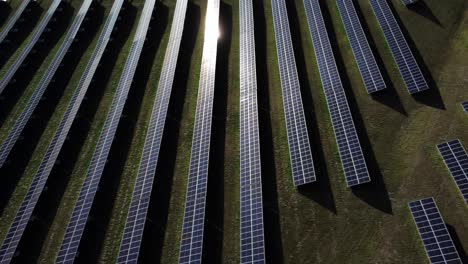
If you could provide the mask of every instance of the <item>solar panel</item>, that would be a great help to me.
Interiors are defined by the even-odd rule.
[[[148,207],[150,202],[150,197],[157,166],[164,129],[172,88],[184,26],[185,17],[187,6],[187,0],[178,0],[176,5],[170,37],[162,70],[156,97],[143,150],[142,156],[130,206],[127,217],[126,223],[118,257],[117,262],[121,263],[136,262],[138,259],[139,251],[142,239]]]
[[[53,138],[49,145],[40,165],[38,170],[35,175],[27,193],[17,212],[4,241],[0,249],[0,263],[4,261],[9,262],[14,254],[24,231],[42,192],[58,156],[75,117],[91,81],[100,59],[103,53],[117,16],[117,14],[111,23],[106,23],[106,29],[101,36],[98,44],[88,64],[76,90]],[[111,13],[119,10],[121,7],[115,4]]]
[[[220,0],[209,0],[207,8],[205,24],[205,35],[202,59],[197,105],[192,143],[191,156],[188,180],[185,207],[179,256],[179,263],[201,263],[202,256],[203,238],[205,214],[209,161],[211,130],[215,78],[219,13]]]
[[[293,181],[295,186],[299,186],[316,181],[316,177],[315,172],[306,122],[304,112],[294,53],[289,25],[288,14],[284,0],[272,0],[272,7],[278,58],[284,109],[291,164]]]
[[[0,32],[0,43],[2,43],[10,31],[16,23],[21,16],[24,11],[28,5],[33,1],[31,0],[24,0],[10,19],[4,28],[2,32]]]
[[[425,79],[419,67],[393,14],[386,0],[370,0],[371,5],[386,39],[400,72],[410,94],[417,93],[429,89]]]
[[[331,118],[346,180],[348,187],[365,183],[371,181],[358,137],[356,131],[345,93],[335,61],[332,48],[330,44],[318,0],[304,0],[305,10],[317,60],[319,71]]]
[[[63,59],[74,41],[80,27],[92,2],[93,1],[85,1],[78,12],[72,25],[65,38],[65,40],[60,47],[39,83],[33,94],[30,98],[26,106],[6,138],[0,147],[0,167],[2,167],[16,142],[40,101],[43,95],[55,74]]]
[[[155,4],[155,0],[148,0],[145,3],[135,35],[130,52],[123,70],[115,95],[95,149],[87,174],[74,209],[59,251],[56,263],[70,263],[74,261],[80,242],[93,202],[107,159],[128,94],[144,43]]]
[[[444,263],[449,264],[463,264],[456,249],[436,204],[433,198],[427,198],[415,201],[409,203],[409,207],[426,251],[426,252],[431,264],[440,264]]]
[[[468,100],[467,102],[463,102],[462,105],[463,108],[466,113],[468,113]]]
[[[337,4],[352,50],[367,91],[370,94],[385,89],[386,86],[380,71],[374,57],[356,11],[352,0],[337,0]]]
[[[0,94],[1,94],[13,77],[18,69],[22,64],[39,39],[52,17],[58,7],[63,0],[55,0],[50,6],[46,14],[38,26],[33,33],[30,41],[29,42],[15,61],[4,76],[2,80],[0,80]]]
[[[456,184],[466,203],[468,203],[468,155],[460,141],[457,139],[437,145],[437,147],[442,157],[454,180]]]
[[[402,0],[402,3],[405,5],[410,5],[414,3],[418,2],[418,0]]]
[[[257,86],[254,23],[252,0],[241,0],[240,3],[240,209],[240,263],[265,263],[263,208],[261,172],[260,146],[258,114]]]

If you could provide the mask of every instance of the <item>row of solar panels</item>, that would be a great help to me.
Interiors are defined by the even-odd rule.
[[[463,263],[453,241],[451,236],[436,204],[433,198],[427,198],[408,203],[409,207],[416,225],[430,263],[442,263],[459,264]],[[459,140],[453,140],[437,145],[438,150],[454,181],[460,193],[466,204],[468,204],[468,154]]]
[[[214,65],[216,61],[216,39],[205,42],[206,66],[201,69],[211,69],[202,73],[200,84],[200,90],[196,125],[201,124],[195,130],[192,149],[191,169],[188,188],[180,255],[180,263],[195,262],[201,259],[206,191],[210,130],[211,115],[214,83]],[[155,171],[160,143],[170,94],[174,67],[169,67],[167,79],[161,77],[160,87],[166,85],[166,89],[160,89],[155,104],[149,133],[145,145],[145,149],[149,148],[148,156],[140,166],[140,171],[130,209],[118,262],[126,262],[136,260],[141,239],[154,173],[147,173],[148,168]],[[118,121],[121,111],[128,90],[138,59],[142,44],[136,39],[119,87],[125,86],[127,91],[120,92],[115,108],[112,107],[102,133],[100,142],[88,172],[87,180],[83,187],[59,255],[58,262],[73,261],[104,165],[99,164],[107,159],[107,155]],[[245,213],[245,222],[241,223],[242,243],[246,242],[241,253],[242,263],[260,263],[264,260],[263,237],[263,220],[261,214],[261,185],[258,149],[255,133],[258,137],[258,127],[245,127],[246,135],[242,137],[243,128],[241,125],[241,137],[252,142],[248,147],[258,150],[247,154],[248,160],[240,180],[245,187],[241,186],[241,203],[241,214]],[[342,119],[350,112],[346,103],[343,111],[341,103],[331,103],[335,100],[342,103],[346,101],[344,93],[340,93],[341,85],[328,39],[318,3],[306,0],[305,4],[312,37],[315,42],[320,39],[320,46],[316,47],[316,57],[325,64],[319,66],[331,114],[338,114],[341,120],[333,119],[334,128],[337,132],[340,126],[350,128],[344,122],[352,122],[352,118]],[[299,109],[299,119],[294,109],[289,109],[292,115],[291,123],[302,119],[303,128],[288,127],[288,140],[290,130],[292,141],[296,138],[299,148],[295,154],[299,161],[293,172],[298,171],[299,177],[294,177],[296,186],[315,180],[312,160],[308,145],[307,130],[303,116],[303,109]],[[280,70],[288,81],[298,79],[291,47],[288,19],[280,19],[282,15],[287,15],[283,1],[274,1],[273,9],[277,34],[282,39],[286,38],[285,42],[278,46]],[[343,157],[350,157],[353,161],[350,167],[352,178],[347,178],[348,185],[353,186],[353,181],[367,180],[368,174],[362,154],[355,149],[359,144],[357,137],[348,131],[345,135],[345,141],[337,139],[338,144],[346,144],[339,150]],[[256,56],[252,55],[253,27],[253,20],[250,1],[246,0],[241,3],[241,20],[245,23],[244,30],[250,34],[245,45],[245,53],[250,60]],[[297,84],[283,89],[283,93],[291,105],[298,104],[302,107],[298,81]],[[209,2],[207,20],[217,26],[219,2]],[[256,108],[256,96],[250,91],[246,91],[246,99],[241,98],[241,104],[246,101],[245,112]],[[186,2],[179,1],[176,9],[180,16],[175,15],[176,26],[182,26]],[[252,74],[252,66],[256,63],[248,60],[240,65],[247,68],[245,72]],[[166,54],[167,65],[175,65],[178,51],[174,51],[172,59]],[[257,118],[255,112],[246,112],[246,125]],[[217,30],[208,26],[205,36],[214,36]],[[255,83],[253,76],[244,79],[245,83]],[[307,142],[304,153],[299,144],[304,143],[304,134]],[[183,29],[179,28],[177,32],[170,35],[180,35]],[[329,64],[334,65],[335,70],[330,71]],[[348,151],[352,155],[346,156],[343,151]],[[180,45],[176,41],[168,46]],[[325,87],[328,82],[333,83],[330,87]],[[350,171],[345,165],[345,174]],[[338,84],[332,82],[338,77]],[[247,50],[249,40],[251,49]],[[290,161],[294,161],[292,152]],[[360,173],[364,173],[364,177],[360,177]]]

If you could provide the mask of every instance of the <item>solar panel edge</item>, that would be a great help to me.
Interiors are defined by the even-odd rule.
[[[118,127],[108,123],[110,115],[112,114],[112,123],[117,114],[120,117],[130,88],[131,81],[141,54],[151,17],[155,7],[155,0],[149,0],[145,2],[139,21],[130,52],[127,58],[121,77],[120,81],[105,122],[100,134],[98,144],[101,140],[103,135],[106,134],[104,140],[106,141],[108,137],[106,131],[112,134]],[[89,177],[89,173],[94,170],[98,170],[98,163],[103,162],[100,155],[94,163],[98,149],[103,154],[102,146],[97,145],[93,155],[93,157],[87,170],[87,175],[83,184],[78,198],[74,206],[73,216],[75,213],[78,205],[81,207],[80,203],[90,202],[92,207],[96,190],[91,191],[90,197],[87,197],[89,189],[87,190],[85,196],[86,200],[82,198],[83,188],[88,187],[88,182],[92,180],[95,184],[99,183],[100,178],[103,168],[99,168],[98,175]],[[77,252],[78,246],[73,246],[70,252],[70,247],[65,246],[72,244],[72,240],[65,243],[63,238],[56,262],[60,263],[73,261]],[[87,220],[90,208],[85,210],[86,218],[79,218],[73,226],[69,225],[76,220],[68,222],[65,237],[70,231],[73,237],[78,238],[75,242],[79,245],[86,222],[79,228],[82,229],[77,231],[78,221]],[[76,236],[74,232],[79,232]],[[117,124],[120,118],[117,119]]]
[[[359,18],[358,17],[357,23],[363,34],[365,42],[364,45],[368,47],[371,53],[371,59],[376,66],[378,73],[380,79],[383,84],[383,86],[376,87],[376,89],[372,89],[366,85],[365,78],[364,80],[364,75],[361,70],[358,64],[358,58],[352,47],[352,45],[346,25],[345,19],[342,13],[344,11],[346,11],[346,13],[349,13],[348,10],[341,10],[339,2],[343,3],[343,5],[346,5],[345,0],[336,0],[338,9],[340,13],[341,20],[347,33],[348,38],[348,42],[352,49],[356,64],[361,74],[360,75],[365,87],[368,94],[372,94],[386,89],[387,87],[382,75],[381,71],[377,65],[377,63],[375,59],[375,55],[372,51],[369,44],[367,36],[366,36]],[[350,1],[349,3],[357,17],[358,15],[356,11],[356,7],[353,2],[354,1]],[[351,21],[351,15],[348,15]],[[370,68],[369,71],[370,73]]]
[[[154,132],[157,133],[157,120],[153,121],[154,118],[159,119],[159,114],[157,111],[158,107],[157,103],[160,97],[164,96],[165,92],[171,93],[172,87],[172,83],[166,87],[166,80],[164,74],[168,71],[172,71],[166,66],[172,62],[167,60],[175,59],[175,63],[177,63],[177,61],[183,28],[184,24],[187,5],[188,0],[178,0],[177,3],[172,25],[171,30],[170,38],[166,52],[163,67],[161,74],[162,74],[158,84],[158,90],[153,107],[150,124],[148,128],[149,133],[154,124]],[[139,171],[133,191],[132,199],[129,205],[132,205],[134,201],[137,188],[137,182],[142,178],[147,179],[139,176],[143,173],[140,171],[148,169],[150,157],[148,155],[148,161],[143,165],[144,155],[146,154],[143,154],[140,162]],[[125,231],[122,235],[119,252],[117,259],[117,263],[125,263],[129,261],[128,256],[125,255],[125,251],[130,251],[123,248],[125,244],[122,242],[125,238]],[[156,135],[148,133],[145,140],[145,146],[143,147],[143,151],[145,150],[149,140],[153,141]],[[129,226],[128,214],[130,213],[130,208],[127,212],[127,218],[124,231],[128,228],[132,228],[132,232],[135,230],[135,226]],[[154,175],[149,178],[151,182],[150,187],[153,188]],[[138,259],[139,251],[137,252],[131,259]],[[141,238],[137,241],[139,249],[141,242]],[[172,53],[175,51],[175,58],[171,57]],[[168,73],[167,74],[172,75],[172,79],[174,78],[174,74]],[[174,21],[180,17],[181,21]],[[143,223],[143,227],[140,228],[144,230],[145,223]],[[128,243],[128,245],[132,243],[133,239]],[[181,25],[180,31],[177,27]],[[156,165],[153,171],[157,170]],[[144,211],[147,212],[147,205]],[[160,144],[160,142],[156,142],[156,144]],[[155,144],[152,141],[151,144]],[[155,155],[159,155],[159,152]],[[175,66],[173,71],[175,71]],[[155,161],[157,164],[157,159]]]
[[[351,113],[346,95],[341,81],[341,77],[338,75],[339,87],[333,87],[332,89],[335,94],[337,91],[342,93],[345,100],[345,107],[349,113],[351,122],[353,129],[352,131],[355,135],[358,142],[359,152],[363,156],[362,161],[365,166],[367,176],[367,180],[361,180],[356,175],[356,183],[350,183],[343,160],[343,155],[340,149],[340,144],[337,135],[337,130],[335,122],[333,121],[332,110],[331,108],[334,101],[332,101],[328,94],[326,86],[322,78],[322,70],[320,65],[319,60],[325,60],[327,57],[321,58],[323,53],[319,53],[319,49],[315,46],[315,38],[313,32],[313,25],[318,26],[315,22],[310,20],[311,18],[306,14],[308,14],[307,10],[315,11],[314,6],[311,1],[315,1],[322,23],[324,23],[320,3],[315,0],[303,0],[305,10],[308,23],[309,31],[312,42],[317,63],[319,70],[323,90],[326,97],[327,105],[329,112],[335,137],[335,141],[338,148],[343,171],[347,187],[352,187],[370,182],[371,182],[371,178],[368,171],[367,162],[364,156],[360,142],[359,137],[355,128],[354,120]],[[332,49],[331,51],[333,67],[337,73],[338,72],[335,57]],[[325,27],[326,38],[325,36],[326,43],[331,50],[331,46],[328,34],[328,32]],[[340,128],[344,126],[344,124],[340,124]],[[350,148],[348,144],[346,148]],[[307,2],[309,5],[308,7]],[[354,159],[353,162],[354,165]]]
[[[261,178],[261,164],[259,164],[257,179],[260,178],[260,183],[256,182],[255,185],[260,185],[258,189],[261,203],[260,207],[261,213],[261,232],[262,242],[260,253],[258,247],[255,254],[252,246],[245,250],[252,251],[251,257],[247,257],[247,261],[243,255],[244,251],[242,235],[243,235],[242,229],[244,221],[255,221],[251,215],[250,220],[243,220],[243,205],[245,201],[242,191],[245,187],[243,183],[242,167],[244,164],[251,169],[251,162],[255,163],[260,161],[259,153],[251,153],[249,147],[249,153],[244,155],[253,156],[253,161],[243,161],[243,152],[242,139],[243,135],[249,138],[254,136],[254,144],[258,145],[253,149],[260,149],[259,140],[255,142],[255,138],[260,139],[258,124],[257,82],[256,70],[253,70],[249,79],[246,84],[243,84],[245,78],[240,80],[240,96],[239,100],[241,108],[240,115],[240,138],[241,145],[240,149],[241,161],[239,165],[240,173],[240,206],[240,239],[239,243],[240,249],[240,263],[253,263],[254,258],[257,263],[264,263],[265,259],[264,237],[263,218],[263,206]],[[240,75],[248,69],[256,67],[255,50],[255,38],[251,36],[247,41],[248,35],[240,39]],[[252,23],[254,19],[252,15],[252,0],[241,0],[239,9],[240,21],[240,29],[241,35],[245,30],[254,36],[254,27]],[[252,122],[241,122],[248,117],[252,112],[256,121],[254,124],[249,124]],[[254,107],[246,106],[242,106],[245,101],[254,104]],[[245,61],[245,57],[251,58],[249,65],[243,65],[250,60]],[[260,232],[256,229],[248,233]],[[253,129],[257,129],[256,133],[251,133]],[[248,90],[243,94],[243,88]],[[252,29],[243,29],[248,26]],[[249,127],[244,128],[244,123]],[[255,243],[261,243],[259,241]],[[249,113],[244,113],[246,111]]]
[[[453,239],[447,229],[447,225],[444,220],[441,213],[439,208],[433,197],[429,197],[411,201],[408,203],[408,207],[413,220],[413,222],[416,227],[419,238],[429,262],[434,263],[448,263],[444,256],[444,252],[440,252],[444,260],[440,262],[432,262],[431,257],[429,253],[424,242],[424,239],[419,229],[419,226],[416,220],[417,215],[413,214],[412,208],[419,206],[421,206],[427,218],[426,208],[425,210],[424,205],[430,204],[434,204],[436,210],[438,215],[442,221],[444,228],[447,233],[449,240],[454,248],[459,261],[458,264],[462,264],[458,251],[454,244]],[[449,263],[456,264],[455,260],[451,259]],[[431,225],[430,227],[432,232],[435,233]],[[438,240],[436,240],[439,247],[440,247]],[[431,220],[428,218],[428,223]]]
[[[298,81],[299,91],[293,95],[298,98],[296,103],[300,104],[299,108],[298,118],[304,122],[306,131],[305,135],[306,139],[306,144],[305,148],[309,149],[304,151],[306,151],[306,155],[310,155],[312,160],[311,165],[312,166],[311,173],[314,175],[306,179],[306,176],[302,176],[302,181],[296,180],[296,176],[292,170],[294,164],[293,160],[293,154],[291,150],[290,141],[296,140],[293,135],[292,136],[286,128],[288,141],[289,156],[291,168],[291,174],[294,186],[297,187],[311,183],[316,181],[315,167],[313,163],[313,159],[308,132],[307,123],[305,119],[305,114],[304,110],[303,105],[302,95],[300,91],[300,84],[298,80],[298,76],[295,55],[293,51],[289,55],[293,64],[293,78]],[[282,62],[280,58],[281,54],[279,50],[279,46],[277,34],[281,29],[277,27],[276,23],[274,23],[275,38],[277,54],[277,63],[279,68],[280,76],[282,74],[281,68]],[[289,102],[285,93],[285,89],[281,83],[282,92],[283,106],[283,111],[284,117],[286,121],[286,127],[288,127],[288,115],[287,111],[286,106]],[[285,16],[283,13],[283,19],[288,32],[287,37],[284,41],[288,43],[292,43],[290,32],[290,27],[287,12]],[[282,5],[273,5],[277,2],[280,1],[285,5],[284,0],[275,0],[271,0],[273,6],[280,6]],[[272,8],[273,14],[273,18],[275,15],[275,10],[276,9]],[[294,110],[292,114],[295,114]],[[276,7],[279,9],[281,7]],[[294,118],[296,122],[296,118],[294,117]],[[297,134],[297,129],[295,131]]]
[[[371,7],[378,21],[383,34],[386,40],[388,46],[391,51],[395,63],[399,71],[401,77],[404,81],[408,91],[412,95],[430,89],[427,83],[425,76],[423,75],[419,65],[414,57],[413,52],[409,46],[407,41],[402,31],[400,26],[396,20],[395,15],[390,8],[387,0],[369,0],[371,4]],[[417,69],[417,73],[421,78],[424,82],[423,87],[412,90],[409,85],[407,80],[404,75],[403,70],[397,60],[397,56],[395,55],[388,38],[385,33],[384,26],[388,25],[391,30],[390,23],[389,25],[387,21],[384,25],[379,18],[378,12],[382,12],[383,15],[385,15],[385,11],[381,4],[383,4],[389,12],[396,26],[396,30],[399,32],[402,37],[403,42],[404,46],[408,51],[411,59],[414,63],[414,65]],[[408,66],[405,59],[405,63],[407,67],[407,70],[411,72]],[[377,4],[379,10],[377,10],[375,5],[373,3]],[[404,58],[404,54],[400,51],[403,58]],[[414,73],[411,73],[412,78]],[[411,79],[415,82],[414,78]],[[395,42],[396,40],[395,36],[394,38]]]
[[[208,0],[205,23],[204,42],[203,46],[201,72],[199,80],[199,87],[192,140],[190,163],[186,193],[184,212],[181,236],[179,244],[179,252],[178,256],[179,263],[198,263],[202,261],[204,234],[205,213],[208,175],[208,166],[210,157],[211,130],[214,93],[216,61],[218,41],[218,37],[216,33],[219,29],[219,16],[220,0]],[[190,188],[193,183],[197,184],[194,193],[190,195]],[[193,205],[187,206],[191,198],[194,202]],[[188,224],[192,225],[187,231],[185,227]],[[210,136],[203,136],[204,132],[209,133]],[[196,171],[192,168],[196,164]]]
[[[452,170],[447,162],[446,158],[443,152],[442,148],[448,148],[450,152],[450,156],[453,156],[457,162],[463,174],[465,179],[468,180],[466,176],[466,172],[465,172],[463,164],[459,164],[459,157],[454,154],[456,154],[453,150],[451,144],[454,144],[462,150],[465,157],[468,157],[467,151],[466,150],[463,145],[459,139],[453,139],[455,140],[450,140],[446,142],[438,144],[436,146],[444,164],[445,164],[445,167],[450,175],[456,188],[461,197],[465,202],[467,205],[468,203],[468,194],[463,192],[467,191],[466,190],[466,188],[462,188],[459,184],[457,177],[461,175],[457,175],[452,172]]]

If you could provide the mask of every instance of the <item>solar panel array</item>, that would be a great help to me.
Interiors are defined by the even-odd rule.
[[[81,25],[92,2],[92,0],[86,0],[82,5],[70,29],[67,34],[64,41],[55,55],[51,63],[48,67],[46,72],[43,76],[34,92],[28,102],[25,108],[15,123],[15,124],[0,147],[0,167],[2,167],[12,149],[16,142],[40,101],[45,91],[50,83],[62,61],[75,39],[77,33]]]
[[[4,76],[2,80],[0,80],[0,94],[1,94],[13,77],[18,69],[22,64],[39,39],[58,7],[63,0],[55,0],[50,6],[47,12],[36,29],[35,29],[29,42],[22,51],[20,55],[16,59],[7,72]]]
[[[463,108],[466,113],[468,113],[468,100],[467,102],[463,102],[462,105]]]
[[[316,181],[316,177],[315,172],[306,122],[304,112],[294,53],[289,25],[288,15],[285,2],[284,0],[272,0],[272,7],[279,67],[286,124],[289,147],[293,181],[295,186],[299,186]]]
[[[361,24],[352,0],[337,0],[337,5],[350,43],[360,72],[365,85],[366,89],[369,94],[385,89],[386,86],[371,49]]]
[[[191,156],[184,214],[179,256],[179,263],[201,263],[202,255],[204,225],[209,163],[210,144],[212,120],[213,103],[215,79],[219,14],[220,0],[208,0],[205,24],[205,34],[200,77],[194,128],[192,143]]]
[[[2,43],[5,39],[8,34],[13,27],[21,16],[26,8],[32,1],[33,0],[23,0],[23,1],[16,11],[10,19],[4,28],[2,32],[0,32],[0,43]]]
[[[330,44],[318,0],[304,0],[305,9],[317,61],[321,79],[329,110],[342,163],[347,184],[349,187],[369,182],[370,178],[365,160],[357,134],[345,93],[335,61],[332,48]]]
[[[37,172],[22,203],[19,208],[7,234],[0,251],[0,262],[9,261],[13,255],[36,205],[42,192],[73,122],[79,109],[88,88],[109,40],[111,34],[119,13],[121,7],[124,0],[119,0],[114,3],[97,45],[85,70],[78,86],[74,94],[54,136],[48,147]]]
[[[240,209],[240,263],[265,263],[264,227],[261,171],[260,142],[258,112],[255,42],[254,21],[252,0],[241,0],[240,3]]]
[[[178,0],[176,5],[169,42],[167,48],[156,97],[148,130],[144,146],[138,174],[131,202],[128,213],[123,236],[117,261],[119,263],[135,263],[138,259],[139,251],[142,239],[154,178],[156,172],[162,139],[171,95],[173,82],[177,63],[184,25],[187,6],[187,0]]]
[[[461,142],[457,139],[437,145],[437,147],[442,157],[454,180],[466,203],[468,203],[468,155]]]
[[[95,149],[87,174],[74,209],[59,251],[56,263],[70,263],[74,261],[79,245],[92,205],[107,159],[118,125],[138,63],[144,43],[155,4],[155,0],[147,0],[145,4],[126,64],[125,64],[121,78],[116,91],[115,95]]]
[[[409,204],[412,215],[425,248],[428,257],[431,264],[440,264],[444,263],[449,264],[462,264],[462,262],[452,240],[435,202],[433,198],[428,198],[411,202]]]
[[[370,0],[371,5],[386,39],[400,72],[410,94],[417,93],[429,89],[425,79],[401,30],[386,0]]]

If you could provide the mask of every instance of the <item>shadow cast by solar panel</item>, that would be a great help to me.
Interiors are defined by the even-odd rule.
[[[12,14],[12,10],[11,6],[6,3],[7,2],[0,1],[0,27],[2,27],[8,20],[8,16],[9,16],[11,12]]]
[[[367,23],[361,10],[360,5],[357,0],[353,0],[353,3],[360,22],[365,35],[367,39],[371,50],[385,83],[387,88],[381,91],[371,94],[371,98],[376,101],[387,106],[396,111],[406,116],[408,115],[402,104],[399,96],[395,89],[394,84],[391,79],[384,65],[382,58],[379,54],[377,50],[376,45],[374,41],[370,32],[369,27]]]
[[[69,136],[70,140],[65,141],[64,145],[57,159],[57,161],[51,173],[44,189],[33,212],[32,221],[29,222],[24,232],[23,237],[18,246],[19,255],[13,259],[15,263],[32,263],[36,262],[55,216],[68,181],[74,163],[78,157],[79,151],[73,152],[73,149],[79,148],[83,145],[79,138],[80,136],[84,139],[86,135],[85,126],[73,124]],[[60,68],[58,74],[63,75],[61,71],[73,72],[73,64],[72,60],[80,58],[79,54],[85,51],[89,44],[96,35],[99,27],[102,23],[104,15],[104,8],[93,3],[94,10],[89,12],[86,17],[91,19],[81,26],[86,30],[77,34],[78,41],[71,46],[72,52],[68,53],[64,60],[65,66]],[[35,126],[28,128],[29,124],[24,131],[30,136],[35,130]],[[39,109],[43,103],[47,104],[50,95],[45,101],[40,103]],[[36,118],[33,123],[41,122],[42,118]],[[64,86],[57,80],[54,85]],[[59,87],[54,87],[55,93]],[[76,57],[72,59],[68,55]],[[52,106],[54,103],[49,102]]]
[[[4,124],[10,113],[13,109],[20,101],[21,97],[37,72],[39,68],[43,65],[44,61],[58,43],[60,39],[66,32],[72,21],[74,9],[68,2],[61,2],[60,7],[63,11],[57,11],[53,16],[47,27],[51,29],[48,33],[44,31],[41,36],[42,42],[39,40],[26,58],[23,63],[18,69],[10,82],[0,96],[0,126]]]
[[[323,148],[321,142],[321,136],[318,130],[318,122],[315,113],[314,105],[311,92],[311,87],[306,68],[305,56],[303,50],[302,39],[300,27],[301,27],[298,17],[297,8],[293,1],[286,1],[290,26],[291,36],[293,44],[296,62],[299,80],[301,87],[301,92],[308,131],[309,139],[314,160],[314,165],[316,173],[317,179],[315,183],[307,184],[311,186],[301,186],[297,189],[301,194],[307,197],[333,213],[336,214],[336,209],[332,190],[330,185],[330,181],[324,155]]]
[[[396,20],[399,25],[404,36],[414,56],[429,87],[429,90],[423,91],[412,95],[415,100],[421,103],[431,107],[444,110],[446,109],[440,93],[439,88],[429,68],[424,59],[420,53],[413,39],[409,33],[394,7],[391,1],[387,1],[390,8]]]
[[[407,8],[413,12],[426,18],[441,27],[443,27],[442,23],[440,21],[432,11],[430,7],[427,5],[426,1],[419,1],[407,6]]]
[[[117,130],[114,141],[111,147],[107,163],[103,172],[99,185],[90,213],[78,250],[79,256],[75,259],[75,263],[93,263],[98,259],[102,250],[104,240],[108,231],[112,215],[112,210],[116,201],[120,184],[123,177],[131,177],[131,175],[124,175],[125,164],[129,157],[131,145],[135,134],[138,119],[146,89],[155,89],[155,87],[148,87],[149,79],[156,54],[160,46],[163,35],[167,27],[169,14],[168,7],[158,1],[155,6],[146,39],[133,80]],[[120,221],[124,222],[125,218]]]
[[[228,97],[229,95],[228,89],[229,67],[231,54],[230,51],[232,39],[233,15],[231,6],[225,2],[221,1],[220,6],[219,28],[222,33],[218,40],[218,44],[216,65],[215,90],[213,108],[213,121],[211,136],[209,170],[209,177],[207,189],[207,199],[205,224],[202,261],[204,263],[223,263],[224,216],[224,198],[225,176],[225,164],[230,161],[226,159],[225,153],[226,139],[225,133],[226,129]],[[238,87],[233,87],[233,89],[238,89]]]
[[[468,263],[468,258],[467,254],[459,237],[456,231],[456,230],[453,226],[446,223],[446,226],[449,233],[452,239],[456,249],[462,261],[462,263]]]
[[[151,193],[151,197],[138,261],[140,263],[160,263],[162,255],[170,204],[171,194],[173,186],[173,177],[176,164],[177,148],[173,146],[178,146],[184,104],[186,96],[188,80],[190,75],[190,68],[192,57],[200,27],[200,7],[189,0],[187,7],[184,29],[180,47],[173,85],[173,89],[170,101],[161,145],[160,152],[154,185]]]
[[[53,78],[56,81],[52,81],[47,88],[41,100],[23,130],[18,140],[12,149],[8,157],[7,161],[0,170],[0,175],[11,175],[0,185],[0,212],[2,212],[10,195],[23,174],[44,131],[49,121],[52,116],[59,101],[63,94],[65,88],[70,80],[72,74],[76,68],[80,59],[90,44],[94,36],[99,28],[88,21],[81,26],[86,27],[87,31],[80,32],[77,37],[81,41],[74,42],[62,62],[63,66],[59,67]],[[99,19],[99,8],[96,13],[97,18]]]
[[[19,18],[12,30],[11,29],[6,38],[0,45],[0,67],[3,67],[5,64],[20,47],[22,43],[26,40],[37,24],[41,15],[44,11],[42,7],[35,1],[32,1],[23,13]],[[15,27],[17,30],[15,33]]]
[[[262,176],[262,185],[264,222],[265,250],[267,262],[283,263],[283,245],[281,231],[279,212],[277,186],[277,173],[275,165],[275,155],[272,132],[270,109],[269,75],[268,68],[266,34],[266,25],[267,21],[265,15],[266,10],[262,1],[252,1],[253,7],[255,34],[255,49],[256,55],[258,106],[260,138],[261,166]]]
[[[371,182],[353,187],[351,189],[353,194],[371,206],[385,213],[392,214],[392,207],[388,192],[380,169],[377,161],[365,126],[357,103],[353,92],[351,88],[351,83],[344,67],[344,62],[337,43],[336,33],[333,28],[330,13],[324,0],[320,0],[321,9],[334,55],[343,86],[346,94],[356,129],[366,161],[369,173],[371,178]]]

